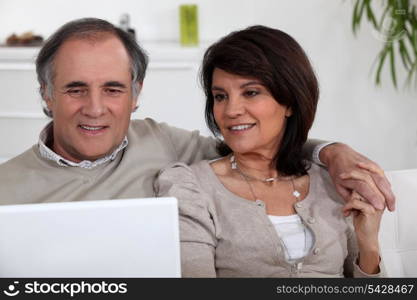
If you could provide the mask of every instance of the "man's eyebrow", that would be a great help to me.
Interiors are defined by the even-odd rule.
[[[115,87],[126,88],[126,85],[120,82],[116,81],[109,81],[107,82],[106,82],[101,86],[106,87]]]
[[[80,81],[73,81],[69,83],[64,86],[64,88],[68,88],[81,87],[86,87],[87,85],[87,83]]]

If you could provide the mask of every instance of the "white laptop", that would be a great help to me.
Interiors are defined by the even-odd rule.
[[[0,277],[180,277],[180,255],[177,199],[173,198],[147,198],[143,199],[133,199],[54,203],[14,205],[0,206]]]

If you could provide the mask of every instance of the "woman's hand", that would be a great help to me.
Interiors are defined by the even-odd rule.
[[[353,224],[355,229],[359,252],[359,267],[365,272],[369,274],[374,274],[379,272],[379,264],[380,260],[378,236],[381,219],[383,210],[378,210],[368,203],[356,192],[352,192],[351,197],[347,204],[343,207],[343,212],[346,217],[353,213]]]
[[[368,159],[345,144],[337,143],[325,147],[320,152],[320,160],[325,163],[338,192],[346,201],[349,201],[352,191],[356,191],[358,193],[376,208],[382,210],[386,205],[391,212],[395,209],[395,197],[391,189],[391,186],[382,169],[375,163]],[[357,178],[356,174],[360,174],[360,178]]]

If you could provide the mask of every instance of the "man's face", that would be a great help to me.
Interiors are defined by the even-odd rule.
[[[110,34],[94,40],[82,39],[72,39],[65,42],[59,50],[54,60],[54,69],[53,94],[52,99],[46,99],[48,107],[53,112],[53,150],[64,158],[77,162],[84,160],[95,160],[112,152],[122,141],[127,132],[131,113],[136,105],[136,99],[133,99],[129,56],[120,40]]]

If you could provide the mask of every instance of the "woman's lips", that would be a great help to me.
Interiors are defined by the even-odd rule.
[[[246,132],[251,129],[257,124],[253,123],[251,124],[242,124],[234,125],[227,127],[229,131],[233,132],[231,133],[237,133],[235,134]]]

